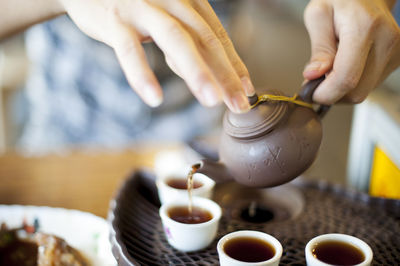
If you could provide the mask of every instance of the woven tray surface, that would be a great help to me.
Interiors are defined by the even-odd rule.
[[[315,236],[328,233],[342,233],[352,235],[361,239],[370,245],[374,254],[373,265],[400,265],[400,201],[369,197],[368,195],[347,190],[321,182],[302,182],[297,185],[305,198],[305,207],[301,214],[295,218],[284,221],[272,221],[260,224],[251,223],[225,216],[221,218],[218,234],[214,242],[205,250],[198,252],[186,253],[175,250],[168,243],[165,237],[158,211],[160,205],[153,178],[150,174],[143,172],[136,172],[126,182],[110,205],[109,218],[111,225],[110,239],[115,257],[120,265],[219,265],[216,247],[217,241],[226,234],[238,230],[256,230],[265,232],[274,236],[280,241],[283,247],[283,253],[280,265],[305,265],[304,249],[308,241]]]

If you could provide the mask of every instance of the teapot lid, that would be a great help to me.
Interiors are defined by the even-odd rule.
[[[246,113],[239,114],[231,112],[230,110],[227,110],[224,116],[223,125],[225,132],[229,135],[233,137],[240,138],[252,138],[260,136],[271,131],[274,127],[282,118],[285,115],[288,108],[288,103],[280,101],[268,101],[260,103],[256,106]],[[278,95],[282,95],[282,93],[275,91],[267,91],[268,94]]]

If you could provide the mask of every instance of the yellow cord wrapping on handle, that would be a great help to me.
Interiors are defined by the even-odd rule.
[[[258,99],[256,103],[251,106],[251,108],[253,108],[259,104],[260,102],[271,101],[282,101],[289,102],[305,107],[309,108],[313,108],[313,105],[310,103],[305,102],[297,99],[298,95],[296,93],[295,95],[291,97],[280,95],[263,94],[263,95],[258,96]]]

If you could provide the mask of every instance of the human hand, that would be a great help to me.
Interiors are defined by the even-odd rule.
[[[394,70],[400,65],[400,30],[391,13],[391,8],[395,2],[388,0],[311,0],[304,13],[305,24],[310,36],[312,49],[311,59],[303,73],[304,78],[310,80],[327,74],[326,78],[322,84],[318,87],[313,96],[314,101],[323,104],[333,104],[339,101],[343,102],[358,103],[362,102],[373,89],[377,86]]]
[[[237,54],[227,34],[212,9],[207,0],[88,0],[84,1],[76,0],[59,0],[71,18],[81,30],[91,37],[107,44],[113,48],[129,83],[144,101],[151,106],[158,106],[162,100],[162,90],[153,72],[149,66],[141,42],[153,40],[164,53],[167,63],[176,74],[183,78],[194,95],[203,105],[213,106],[223,100],[230,109],[235,112],[244,112],[250,108],[246,95],[252,95],[254,91],[247,69]]]

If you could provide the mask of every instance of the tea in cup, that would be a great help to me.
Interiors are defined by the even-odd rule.
[[[263,232],[246,230],[229,233],[220,239],[217,245],[217,249],[221,266],[273,266],[278,266],[283,251],[282,246],[278,240],[272,236]]]
[[[324,234],[316,237],[310,240],[306,246],[305,250],[307,265],[312,266],[344,265],[349,265],[366,266],[371,265],[373,254],[371,248],[363,241],[353,236],[342,234]]]
[[[158,178],[156,182],[159,197],[161,204],[183,198],[188,199],[189,195],[187,188],[187,182],[188,176],[175,174],[176,175],[166,175],[168,176]],[[207,198],[211,198],[213,189],[215,185],[215,181],[214,181],[205,175],[200,173],[193,173],[192,195],[195,196]]]
[[[165,203],[160,208],[159,212],[162,222],[165,234],[170,245],[180,251],[189,252],[203,249],[210,245],[215,238],[222,213],[220,206],[212,200],[198,197],[193,197],[191,213],[189,210],[188,199],[183,198]]]

